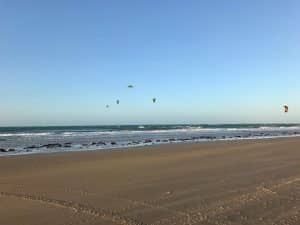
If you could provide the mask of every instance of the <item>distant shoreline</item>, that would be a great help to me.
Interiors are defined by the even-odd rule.
[[[0,125],[0,129],[3,128],[43,128],[64,127],[109,127],[114,126],[112,127],[129,126],[173,126],[171,125],[178,126],[193,126],[193,125],[197,126],[206,125],[210,126],[229,125],[300,125],[300,122],[285,123],[279,122],[272,122],[262,123],[258,122],[252,123],[242,123],[238,122],[232,123],[233,122],[229,122],[227,123],[143,123],[123,124],[98,124],[76,125],[68,125],[64,124],[60,125],[23,125],[19,126],[15,125]]]
[[[41,127],[20,127],[0,128],[0,155],[30,154],[44,152],[48,153],[55,152],[83,151],[96,150],[106,150],[119,148],[136,147],[173,143],[189,143],[222,140],[232,140],[255,139],[300,136],[300,125],[292,124],[226,124],[210,125],[206,124],[180,125],[143,125],[103,126]]]
[[[101,149],[79,149],[63,151],[59,150],[54,150],[50,152],[49,151],[33,152],[23,152],[21,153],[7,152],[4,154],[0,154],[0,158],[3,157],[12,157],[36,155],[51,154],[70,154],[78,152],[121,152],[133,150],[142,150],[147,149],[153,147],[157,147],[169,145],[173,146],[176,145],[180,145],[207,144],[217,142],[217,143],[222,142],[238,142],[255,141],[274,140],[279,139],[300,138],[300,135],[296,135],[292,136],[268,137],[246,138],[238,139],[231,138],[233,139],[222,139],[194,141],[177,141],[162,143],[164,142],[156,143],[145,144],[133,146],[123,146],[109,147]]]

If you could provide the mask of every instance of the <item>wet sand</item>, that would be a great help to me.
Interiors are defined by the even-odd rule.
[[[180,225],[203,224],[237,225],[244,224],[274,224],[283,225],[300,224],[300,138],[287,138],[283,139],[242,141],[228,142],[215,142],[199,144],[172,144],[106,152],[97,151],[32,155],[7,157],[0,157],[0,225],[77,225],[82,224],[97,225],[111,225],[115,224],[130,225],[163,225],[176,224]]]

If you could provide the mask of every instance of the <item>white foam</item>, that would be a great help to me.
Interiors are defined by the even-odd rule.
[[[44,132],[42,133],[8,133],[0,134],[0,137],[4,137],[17,136],[45,136],[53,134],[48,132]]]

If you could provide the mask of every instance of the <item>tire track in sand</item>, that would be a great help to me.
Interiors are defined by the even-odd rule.
[[[296,177],[290,177],[286,179],[281,180],[280,182],[267,185],[264,183],[256,187],[253,191],[228,199],[218,201],[211,204],[203,205],[199,207],[189,209],[185,212],[189,215],[189,221],[181,217],[174,216],[174,217],[162,219],[152,225],[175,224],[230,224],[230,219],[229,221],[226,215],[234,212],[238,212],[242,208],[252,203],[261,202],[265,200],[266,198],[273,199],[280,197],[278,193],[280,189],[290,185],[296,186],[300,181],[300,177],[298,176]],[[272,223],[272,225],[293,225],[300,224],[300,210],[296,210],[287,215],[276,222]],[[243,221],[248,219],[242,215],[238,215]]]
[[[159,203],[163,201],[171,198],[171,196],[165,196],[160,198],[156,200],[148,201],[140,201],[119,196],[114,197],[104,196],[99,196],[98,194],[85,191],[80,189],[76,190],[72,189],[68,189],[68,192],[75,192],[86,195],[91,195],[98,196],[101,198],[118,201],[123,201],[129,203],[129,205],[125,207],[117,209],[115,211],[118,215],[124,214],[130,211],[139,210],[139,207],[143,207],[149,209],[153,209],[162,210],[168,212],[173,215],[187,218],[187,221],[190,221],[190,219],[191,215],[183,211],[175,210],[173,210],[167,207],[163,206]],[[191,223],[189,222],[186,224],[191,225]]]
[[[107,210],[99,209],[81,204],[79,203],[68,201],[49,198],[44,197],[40,196],[36,196],[27,194],[16,193],[4,192],[0,192],[0,197],[7,197],[14,198],[22,200],[32,201],[37,202],[43,204],[49,205],[60,208],[64,208],[72,211],[75,213],[81,213],[86,215],[89,216],[100,218],[104,220],[108,220],[114,223],[121,225],[146,225],[146,224],[140,221],[138,221],[128,217],[124,217],[116,213],[112,210]]]

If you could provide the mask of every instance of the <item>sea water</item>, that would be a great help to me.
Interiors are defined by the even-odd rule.
[[[168,143],[191,142],[200,142],[222,140],[231,140],[254,139],[283,137],[300,136],[300,124],[205,124],[196,124],[190,125],[180,124],[178,125],[133,125],[111,126],[62,126],[40,127],[0,127],[0,156],[23,154],[42,153],[53,152],[76,151],[101,150],[142,146]]]

